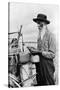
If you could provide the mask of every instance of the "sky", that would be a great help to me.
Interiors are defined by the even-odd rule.
[[[17,3],[19,2],[13,2],[15,3],[11,2],[9,7],[10,11],[9,14],[10,12],[9,17],[10,28],[9,32],[12,32],[19,31],[20,27],[20,25],[23,25],[22,29],[23,37],[24,41],[36,41],[37,40],[38,32],[37,25],[34,21],[33,23],[33,18],[36,18],[38,13],[42,13],[47,15],[47,19],[50,20],[50,24],[48,25],[48,29],[56,35],[56,39],[57,37],[58,30],[59,28],[58,29],[59,25],[58,23],[59,21],[59,9],[58,5],[51,4],[47,4],[33,3],[19,3],[21,2]]]

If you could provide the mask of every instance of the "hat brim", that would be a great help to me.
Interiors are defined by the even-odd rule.
[[[34,18],[33,21],[39,24],[41,22],[45,22],[46,24],[50,24],[50,21],[48,20],[40,19]]]

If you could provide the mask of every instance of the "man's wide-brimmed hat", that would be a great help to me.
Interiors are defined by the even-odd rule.
[[[33,18],[33,21],[39,24],[41,22],[45,22],[47,24],[51,23],[49,22],[51,21],[47,20],[47,16],[43,14],[39,14],[38,13],[37,18]]]

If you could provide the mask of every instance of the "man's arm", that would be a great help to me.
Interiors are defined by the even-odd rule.
[[[54,38],[52,34],[49,36],[48,43],[48,51],[42,51],[42,55],[46,57],[47,58],[51,59],[55,58],[56,50],[56,43]]]
[[[55,53],[44,51],[43,50],[42,55],[45,57],[51,59],[55,58]]]

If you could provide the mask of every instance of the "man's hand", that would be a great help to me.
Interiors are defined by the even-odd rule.
[[[32,54],[36,54],[34,55],[41,53],[40,51],[33,47],[27,47],[31,53]]]
[[[46,51],[42,51],[42,55],[47,55],[47,52]]]

